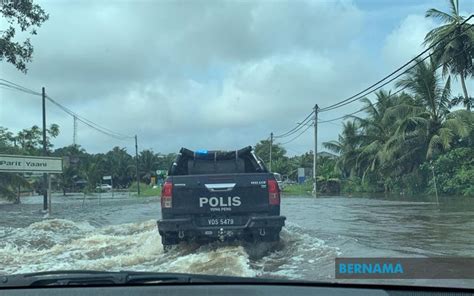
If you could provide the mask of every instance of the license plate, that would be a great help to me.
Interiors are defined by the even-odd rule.
[[[232,218],[209,218],[207,219],[206,220],[208,225],[213,226],[230,225],[234,225],[235,223],[234,219]]]

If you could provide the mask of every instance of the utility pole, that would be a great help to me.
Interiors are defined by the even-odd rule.
[[[77,118],[74,114],[73,119],[73,145],[75,146],[77,142]]]
[[[272,154],[273,138],[273,132],[271,132],[270,137],[270,143],[269,158],[270,158],[269,165],[269,169],[271,173],[272,171]]]
[[[46,133],[46,102],[45,87],[42,87],[42,122],[43,144],[43,156],[47,156],[47,152]],[[46,173],[44,173],[43,176],[43,210],[47,210],[48,208],[48,195],[47,191],[48,185],[48,178]]]
[[[139,167],[138,152],[137,135],[135,135],[135,139],[136,157],[136,172],[137,190],[137,194],[140,195],[140,188]]]
[[[317,142],[318,128],[317,124],[318,120],[318,111],[319,107],[316,103],[313,110],[314,112],[314,146],[313,167],[313,193],[316,198],[317,196],[317,179],[316,181],[317,175],[317,147],[318,143]]]

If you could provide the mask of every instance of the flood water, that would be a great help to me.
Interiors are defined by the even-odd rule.
[[[53,196],[53,212],[50,217],[41,211],[42,197],[24,197],[20,205],[0,204],[0,274],[8,274],[50,270],[71,269],[106,270],[110,271],[127,270],[180,272],[327,281],[334,281],[334,258],[339,257],[410,257],[453,256],[474,257],[474,200],[455,198],[441,200],[440,205],[430,202],[415,202],[368,198],[342,197],[311,198],[307,197],[282,197],[282,214],[287,217],[287,223],[281,234],[281,242],[262,255],[253,255],[255,250],[235,244],[182,245],[167,253],[163,252],[155,221],[161,217],[159,198],[139,198],[117,194],[113,197],[104,195],[100,200],[96,197],[68,196]],[[459,286],[474,286],[473,280],[430,281],[420,280],[401,283]]]

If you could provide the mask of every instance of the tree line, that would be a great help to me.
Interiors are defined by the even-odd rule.
[[[94,191],[97,185],[101,184],[103,176],[112,176],[114,188],[129,188],[136,179],[136,157],[129,154],[125,148],[115,147],[105,153],[89,153],[79,145],[72,145],[60,148],[55,148],[50,141],[59,135],[59,125],[53,124],[47,130],[46,146],[48,156],[63,157],[65,165],[63,172],[56,178],[54,186],[64,192]],[[36,126],[27,129],[23,129],[15,134],[4,127],[0,127],[0,152],[5,154],[28,155],[38,156],[43,155],[42,140],[42,129]],[[311,151],[291,157],[287,156],[287,152],[281,145],[273,144],[272,156],[272,170],[279,173],[292,180],[296,180],[298,168],[311,168],[313,161],[313,152]],[[28,174],[0,173],[0,196],[13,200],[17,199],[19,190],[35,191],[40,194],[44,190],[42,181],[40,177],[32,178]],[[156,171],[168,169],[176,157],[175,153],[164,154],[147,149],[138,153],[139,178],[142,183],[150,183],[151,176],[157,176]],[[339,177],[333,168],[337,160],[324,157],[319,160],[318,166],[321,180],[326,180]],[[255,145],[256,154],[268,164],[270,144],[268,140],[263,140]]]
[[[54,149],[51,140],[59,135],[59,125],[53,124],[47,130],[47,155],[57,157],[62,157],[65,163],[64,172],[57,177],[55,185],[65,193],[71,191],[93,191],[102,181],[103,176],[112,176],[114,188],[128,188],[136,179],[136,157],[129,154],[125,148],[116,147],[105,153],[89,153],[79,145],[75,145]],[[4,127],[0,127],[0,153],[22,155],[43,155],[42,140],[42,129],[36,126],[24,129],[15,134]],[[28,174],[0,173],[0,196],[13,200],[17,199],[18,189],[34,190],[40,193],[44,188],[40,178],[29,178]],[[156,175],[156,170],[167,170],[175,157],[175,153],[167,154],[156,153],[149,149],[141,151],[138,156],[139,177],[141,182],[149,183],[152,176]]]

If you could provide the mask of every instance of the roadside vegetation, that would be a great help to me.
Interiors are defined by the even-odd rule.
[[[469,23],[459,26],[467,18],[460,15],[457,1],[451,0],[448,13],[433,8],[426,12],[426,17],[438,20],[441,24],[426,35],[424,42],[425,46],[432,46],[430,59],[421,60],[397,81],[393,90],[379,90],[375,95],[375,99],[364,98],[361,112],[346,118],[337,140],[326,142],[322,145],[334,154],[318,154],[317,171],[318,190],[322,193],[355,192],[379,192],[409,194],[433,194],[436,190],[441,194],[474,196],[474,114],[471,110],[474,100],[469,94],[466,81],[472,80],[474,73],[474,27]],[[103,183],[103,176],[112,176],[114,188],[135,190],[137,163],[143,196],[160,195],[160,189],[150,185],[157,177],[157,170],[167,170],[176,156],[174,153],[164,154],[148,150],[141,151],[137,158],[121,147],[116,147],[105,153],[89,153],[80,146],[75,145],[54,149],[51,140],[59,135],[59,126],[54,124],[47,129],[47,151],[50,156],[64,157],[66,166],[63,173],[53,180],[53,188],[66,192],[94,192],[97,186]],[[0,153],[28,155],[42,155],[42,130],[36,126],[14,133],[0,126]],[[296,181],[298,168],[304,168],[307,176],[312,176],[313,151],[305,152],[290,157],[283,146],[272,143],[272,171],[280,173],[284,178]],[[40,193],[44,190],[40,177],[23,174],[0,173],[0,197],[18,202],[21,191],[35,191]],[[17,52],[0,52],[0,58],[18,56],[16,65],[20,71],[26,71],[26,64],[32,55]],[[270,140],[263,140],[255,145],[255,153],[269,165]],[[312,191],[312,180],[300,185],[288,185],[283,192],[290,194],[304,194]],[[42,17],[34,24],[38,26],[48,18],[37,6],[27,8]],[[452,88],[456,82],[461,88],[462,94],[453,93]]]
[[[103,176],[112,176],[114,189],[130,189],[136,192],[136,158],[128,153],[125,148],[115,147],[106,153],[89,154],[77,144],[55,149],[51,143],[51,139],[56,137],[59,133],[59,126],[53,124],[47,131],[47,150],[49,156],[63,157],[65,165],[63,173],[53,177],[52,189],[61,191],[65,194],[69,192],[97,192],[96,187],[103,183],[110,184],[112,182],[103,180]],[[37,125],[29,129],[25,129],[15,134],[4,127],[0,127],[0,153],[24,155],[43,155],[42,148],[42,131]],[[139,176],[141,183],[141,194],[151,196],[160,195],[159,189],[154,189],[148,185],[152,181],[152,177],[157,178],[156,170],[167,170],[176,154],[160,154],[147,149],[140,152],[138,156]],[[7,173],[0,173],[0,196],[9,200],[19,202],[19,192],[34,191],[41,194],[44,190],[41,176],[35,175]]]
[[[312,195],[313,185],[311,182],[304,182],[306,183],[298,184],[292,184],[288,185],[283,188],[282,193],[285,195]]]
[[[466,80],[472,79],[474,72],[473,62],[474,54],[474,27],[468,23],[459,26],[466,18],[459,15],[458,1],[449,1],[449,13],[432,8],[426,12],[426,17],[438,20],[442,23],[426,35],[424,45],[433,46],[431,58],[424,61],[419,60],[417,64],[395,83],[397,90],[404,90],[396,95],[393,91],[377,91],[375,100],[363,99],[365,115],[348,117],[338,140],[324,143],[324,147],[340,155],[335,165],[343,181],[343,191],[378,191],[414,194],[419,193],[434,193],[436,183],[440,194],[449,194],[474,196],[474,115],[471,110],[474,100],[469,94],[466,85]],[[462,91],[462,95],[452,94],[452,85],[459,80]]]
[[[338,155],[337,159],[326,159],[318,156],[318,188],[323,192],[378,192],[408,194],[440,194],[474,196],[474,115],[471,109],[474,103],[474,98],[470,96],[465,82],[472,79],[474,72],[473,62],[474,54],[474,27],[468,23],[460,25],[467,18],[460,15],[458,1],[450,0],[448,13],[433,8],[426,11],[426,17],[440,21],[440,26],[430,31],[425,37],[424,45],[431,47],[430,58],[416,61],[416,65],[396,81],[394,90],[380,90],[375,93],[375,99],[362,98],[363,107],[358,115],[347,116],[343,124],[342,131],[337,140],[323,143],[324,148]],[[286,173],[294,178],[294,167],[312,168],[312,154],[289,158],[284,156],[284,149],[280,147],[273,147],[275,157],[273,163],[274,171]],[[308,184],[288,186],[285,192],[305,192]],[[459,83],[463,94],[453,93],[452,88],[455,83]],[[269,146],[269,141],[262,141],[260,145],[262,150]]]

